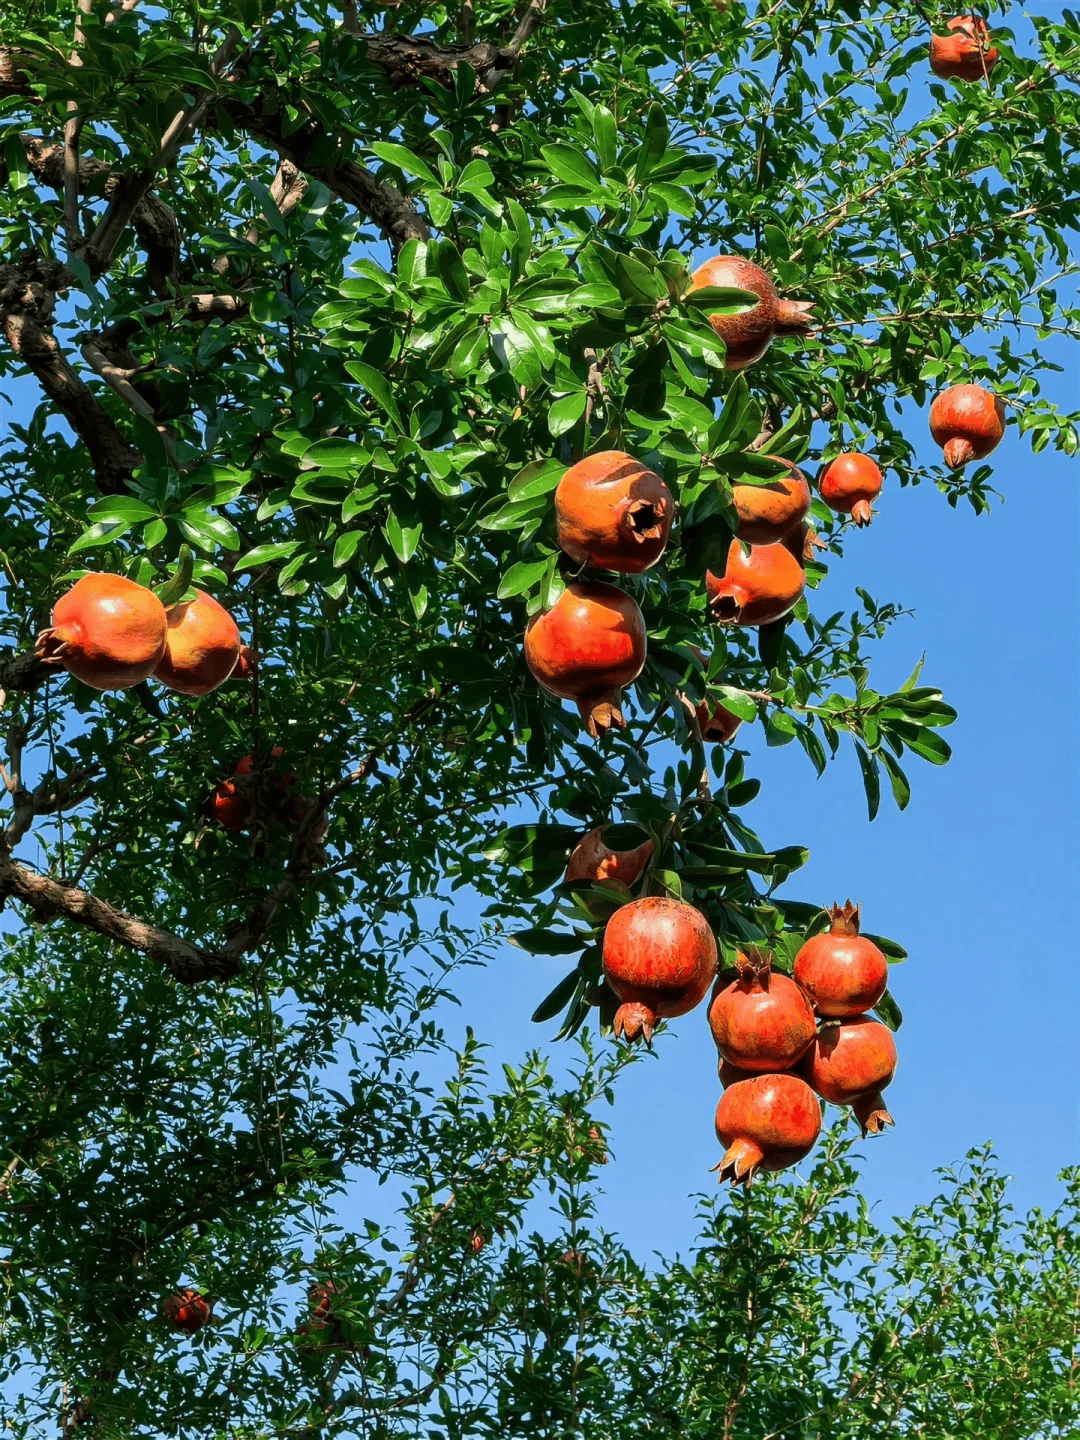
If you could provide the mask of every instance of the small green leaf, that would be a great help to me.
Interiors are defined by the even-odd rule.
[[[580,952],[587,937],[579,934],[552,931],[541,928],[530,928],[508,936],[510,943],[532,955],[566,955]]]
[[[399,428],[404,429],[397,403],[385,376],[373,367],[360,361],[346,362],[345,369],[367,392],[380,406],[384,412],[396,423]]]
[[[548,559],[536,562],[519,562],[512,566],[501,579],[497,591],[497,597],[501,599],[510,598],[529,590],[541,580],[548,566]]]
[[[533,1013],[531,1019],[535,1022],[543,1022],[553,1017],[571,1000],[581,981],[580,973],[575,969],[562,980],[539,1005]]]
[[[402,170],[405,173],[419,178],[435,186],[439,186],[439,181],[426,162],[415,155],[403,145],[386,142],[373,142],[368,148],[382,159]]]
[[[600,185],[600,175],[596,168],[584,153],[565,144],[559,143],[541,147],[541,152],[551,172],[566,184],[582,186],[591,189]]]
[[[410,524],[398,517],[393,510],[389,510],[384,528],[384,532],[398,560],[403,564],[407,564],[417,549],[422,531],[421,523]]]
[[[292,555],[299,546],[300,541],[286,541],[288,542],[269,543],[258,546],[248,552],[238,560],[233,568],[238,571],[272,563]]]
[[[549,409],[547,422],[550,434],[554,437],[558,437],[570,430],[584,414],[588,398],[587,392],[583,390],[563,397],[555,402]]]
[[[855,746],[860,765],[867,802],[869,819],[873,822],[878,812],[880,801],[880,783],[878,762],[857,742]]]
[[[192,551],[186,544],[180,547],[177,563],[177,567],[172,577],[155,592],[162,606],[167,609],[178,602],[187,591],[191,584],[194,564]]]

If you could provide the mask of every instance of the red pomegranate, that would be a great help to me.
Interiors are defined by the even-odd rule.
[[[311,1309],[310,1320],[305,1328],[311,1332],[323,1331],[332,1322],[334,1304],[339,1295],[338,1287],[332,1279],[313,1283],[309,1288],[308,1298]]]
[[[242,644],[235,667],[230,678],[237,680],[244,680],[251,679],[258,669],[259,654],[246,645]]]
[[[58,600],[52,612],[52,625],[37,635],[36,653],[44,662],[62,664],[74,677],[99,690],[131,688],[150,677],[165,650],[167,630],[166,612],[155,594],[125,577],[104,573],[88,573]]]
[[[675,503],[664,481],[640,462],[622,451],[607,451],[584,458],[565,472],[555,492],[559,545],[573,560],[622,573],[641,573],[657,563],[666,548],[674,516]]]
[[[822,500],[831,508],[839,513],[851,515],[858,526],[869,526],[872,518],[871,505],[882,489],[883,477],[879,468],[871,458],[863,454],[851,452],[836,456],[818,476],[818,487]]]
[[[739,1068],[757,1073],[791,1069],[813,1041],[817,1024],[810,1004],[802,990],[792,979],[772,971],[770,952],[750,949],[737,955],[735,980],[725,986],[719,982],[709,1007],[708,1018],[713,1037],[722,1058]]]
[[[718,701],[706,701],[696,707],[695,714],[703,740],[716,743],[726,743],[732,739],[742,724],[742,720]]]
[[[247,795],[241,793],[236,785],[230,780],[224,780],[216,787],[210,798],[209,811],[211,818],[230,831],[238,832],[244,830],[250,818],[251,802]]]
[[[604,826],[589,831],[577,845],[570,856],[565,878],[568,883],[587,881],[602,885],[613,880],[629,887],[640,877],[653,853],[653,843],[650,838],[634,850],[614,851],[605,846],[603,839]]]
[[[575,701],[592,737],[611,728],[624,728],[625,723],[619,706],[621,690],[639,675],[645,663],[647,640],[643,617],[634,599],[611,584],[578,582],[567,587],[549,610],[533,617],[526,630],[524,645],[526,662],[537,681],[552,694]]]
[[[729,549],[724,577],[720,580],[710,571],[705,572],[711,614],[718,623],[729,623],[744,626],[760,626],[781,618],[792,610],[803,594],[805,575],[800,564],[785,543],[751,547],[747,556],[738,540],[733,540]]]
[[[947,36],[932,35],[930,43],[930,67],[937,76],[972,82],[987,78],[999,59],[999,50],[989,47],[990,33],[985,21],[980,17],[971,14],[955,17],[948,21],[947,28],[951,33]]]
[[[192,696],[201,696],[215,689],[231,676],[237,664],[241,650],[240,634],[233,618],[218,602],[204,592],[197,591],[194,600],[171,607],[167,613],[168,629],[165,652],[154,671],[154,677],[171,689]]]
[[[929,424],[933,440],[943,448],[945,462],[951,469],[959,469],[973,460],[983,459],[993,451],[1003,437],[1005,426],[1005,409],[1000,399],[982,387],[974,384],[963,384],[946,389],[935,397],[929,412]]]
[[[739,540],[762,546],[776,543],[792,533],[804,521],[812,502],[810,488],[802,472],[791,462],[783,460],[790,473],[763,485],[737,484],[733,485],[733,498],[739,519],[736,535]]]
[[[650,896],[623,905],[608,921],[603,940],[603,970],[608,983],[623,1002],[614,1017],[614,1033],[632,1041],[641,1035],[650,1043],[658,1018],[684,1015],[699,1004],[716,974],[717,950],[713,934],[703,915],[696,908],[669,898]]]
[[[808,1154],[817,1140],[821,1126],[821,1106],[809,1086],[797,1076],[785,1072],[758,1076],[729,1085],[717,1105],[715,1125],[719,1141],[726,1149],[718,1169],[720,1183],[730,1178],[733,1183],[749,1185],[757,1171],[778,1171],[794,1165]]]
[[[252,810],[252,792],[255,781],[244,782],[243,777],[251,776],[256,764],[256,757],[249,753],[237,765],[231,779],[223,781],[215,788],[209,803],[210,817],[231,831],[242,831],[248,826]],[[287,799],[288,792],[296,783],[296,776],[289,770],[277,776],[277,766],[267,766],[267,774],[261,778],[260,790],[264,795],[264,805],[272,811],[281,812],[285,818],[293,818],[293,808],[298,797]],[[283,753],[281,746],[274,746],[267,760],[279,760]],[[268,798],[265,792],[272,783],[277,794]],[[326,832],[325,823],[322,829],[316,831],[314,838],[322,838]],[[236,783],[238,776],[242,783]]]
[[[178,1290],[164,1301],[162,1309],[163,1317],[174,1329],[189,1334],[193,1334],[205,1325],[210,1316],[211,1309],[210,1305],[201,1294],[189,1288]]]
[[[888,979],[888,963],[883,953],[872,941],[860,935],[860,907],[848,901],[844,907],[834,906],[828,910],[831,926],[829,932],[811,937],[800,949],[794,963],[794,979],[805,990],[820,1015],[830,1018],[845,1018],[864,1013],[874,1007],[884,994]]]
[[[735,287],[750,291],[759,296],[759,304],[748,312],[734,315],[713,315],[709,317],[712,328],[725,344],[725,367],[729,370],[742,370],[761,359],[776,335],[804,333],[811,328],[812,303],[787,301],[780,298],[771,279],[761,268],[750,261],[736,256],[719,256],[707,261],[692,274],[691,289],[716,286]]]
[[[865,1133],[879,1134],[886,1126],[894,1123],[884,1105],[881,1092],[892,1080],[897,1062],[897,1053],[892,1033],[882,1024],[863,1015],[824,1026],[799,1066],[799,1071],[818,1094],[837,1105],[849,1104]]]

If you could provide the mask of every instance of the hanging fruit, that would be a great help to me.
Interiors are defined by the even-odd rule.
[[[824,1026],[799,1066],[799,1072],[819,1095],[837,1105],[850,1105],[865,1134],[876,1134],[894,1123],[883,1103],[881,1092],[892,1081],[897,1062],[896,1046],[892,1035],[886,1026],[864,1015]]]
[[[639,574],[657,563],[668,544],[675,508],[673,497],[662,478],[623,451],[607,451],[584,458],[565,472],[555,492],[559,546],[577,562],[623,573]]]
[[[800,526],[808,513],[812,502],[811,491],[803,473],[791,462],[778,457],[766,456],[787,466],[790,473],[761,485],[737,483],[733,487],[733,500],[739,519],[735,536],[740,540],[759,546],[769,545],[782,540]]]
[[[785,543],[751,547],[748,555],[738,540],[733,540],[729,548],[724,576],[720,580],[710,571],[706,571],[706,587],[708,592],[710,613],[716,622],[747,626],[759,626],[780,619],[794,608],[803,594],[805,576],[802,566]]]
[[[808,1154],[815,1144],[821,1129],[821,1106],[810,1087],[797,1076],[784,1073],[763,1075],[730,1084],[717,1105],[715,1122],[717,1137],[726,1150],[718,1168],[720,1182],[731,1179],[733,1183],[749,1186],[758,1170],[769,1172],[781,1170],[796,1164]]]
[[[612,585],[596,582],[580,582],[568,586],[549,610],[533,617],[526,630],[524,642],[525,656],[529,669],[544,689],[559,697],[575,701],[592,737],[611,728],[624,728],[625,723],[620,707],[621,690],[639,675],[646,659],[647,637],[642,613],[632,597]]]
[[[227,829],[236,832],[246,829],[252,813],[254,781],[245,782],[244,777],[251,776],[256,766],[256,755],[248,754],[237,764],[231,779],[220,782],[210,797],[209,808],[210,817]],[[280,759],[283,753],[282,747],[274,746],[268,758],[264,755],[260,787],[262,809],[287,820],[292,817],[291,807],[296,804],[287,794],[297,782],[295,775],[289,770],[277,775],[277,767],[268,763]],[[326,831],[325,821],[317,832],[315,838],[324,838]]]
[[[614,880],[629,888],[640,877],[653,853],[653,842],[650,838],[634,850],[616,851],[608,848],[602,839],[605,827],[601,826],[589,831],[577,845],[571,854],[565,876],[567,883],[589,881],[601,885]]]
[[[958,469],[974,460],[983,459],[995,449],[1004,435],[1005,425],[1005,409],[1000,399],[982,387],[974,384],[963,384],[946,389],[935,397],[929,412],[929,425],[934,441],[943,448],[945,462],[951,469]]]
[[[844,907],[834,906],[827,911],[831,924],[829,932],[811,937],[798,952],[793,967],[795,980],[804,989],[820,1015],[830,1018],[845,1018],[864,1013],[877,1005],[885,991],[888,980],[888,963],[882,951],[871,941],[860,934],[860,907],[849,900]]]
[[[852,452],[836,456],[818,476],[818,487],[822,500],[833,510],[842,514],[850,514],[857,525],[868,526],[872,519],[871,505],[882,489],[883,477],[879,468],[871,458],[863,454]]]
[[[737,1067],[757,1073],[790,1069],[808,1049],[816,1032],[816,1019],[806,995],[792,979],[771,969],[771,953],[750,948],[736,955],[736,978],[724,987],[719,984],[708,1009],[709,1025],[721,1057]]]
[[[242,648],[238,627],[230,614],[214,598],[198,590],[194,599],[171,607],[167,612],[168,628],[165,651],[154,672],[154,677],[171,689],[190,696],[202,696],[214,690],[232,675],[238,663]]]
[[[940,77],[975,82],[989,76],[999,58],[999,50],[989,47],[990,33],[985,20],[973,14],[954,17],[947,22],[948,36],[931,35],[929,58],[932,71]]]
[[[50,664],[62,664],[73,676],[97,690],[126,689],[141,683],[153,673],[165,650],[167,631],[166,612],[155,594],[125,577],[103,573],[90,573],[82,577],[53,607],[51,627],[38,633],[35,650],[39,658]]]
[[[258,653],[242,643],[235,668],[230,678],[237,680],[251,679],[257,673],[259,658]]]
[[[193,1334],[205,1325],[210,1316],[211,1307],[202,1295],[191,1289],[186,1288],[178,1290],[164,1301],[162,1309],[163,1317],[174,1329],[189,1334]]]
[[[736,256],[719,256],[707,261],[694,272],[691,278],[692,289],[717,286],[734,287],[753,292],[759,297],[759,304],[743,314],[725,315],[714,314],[709,317],[713,330],[725,344],[725,368],[732,371],[746,368],[762,358],[776,335],[803,334],[811,328],[812,303],[788,301],[780,298],[772,281],[765,271],[750,261]]]
[[[694,712],[703,740],[714,743],[725,743],[730,741],[741,727],[742,720],[718,701],[707,700],[697,706]]]
[[[632,1041],[641,1035],[650,1043],[658,1018],[684,1015],[699,1004],[716,975],[717,949],[711,927],[698,909],[670,898],[650,896],[623,905],[608,921],[603,940],[603,969],[608,984],[622,1001],[614,1019],[614,1033]]]

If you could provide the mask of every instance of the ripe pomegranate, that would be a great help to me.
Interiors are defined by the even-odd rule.
[[[633,850],[615,851],[608,848],[602,839],[604,826],[589,831],[577,845],[570,856],[565,878],[568,883],[587,881],[602,885],[613,880],[629,887],[640,877],[653,853],[653,843],[651,838]]]
[[[250,753],[238,763],[231,779],[220,782],[211,796],[209,804],[210,817],[231,831],[241,831],[248,827],[252,810],[252,781],[244,782],[243,777],[251,776],[256,764],[256,757]],[[293,818],[293,808],[299,796],[287,801],[287,793],[296,783],[296,776],[289,770],[277,777],[268,773],[264,778],[267,791],[272,781],[277,796],[263,795],[264,808],[283,813],[285,817]],[[275,746],[270,753],[270,759],[277,760],[284,754],[281,746]],[[325,824],[321,829],[317,829],[313,838],[323,838],[326,832]],[[242,783],[236,783],[239,776]]]
[[[58,600],[52,612],[52,625],[38,634],[35,653],[45,662],[61,664],[78,679],[98,690],[130,688],[149,678],[165,650],[167,630],[166,612],[155,594],[125,577],[104,573],[87,573]]]
[[[888,982],[888,963],[885,956],[873,942],[859,934],[860,908],[849,900],[844,907],[834,906],[828,911],[831,923],[829,932],[811,937],[800,949],[794,963],[794,977],[807,993],[820,1015],[830,1018],[843,1018],[861,1014],[873,1008],[882,997]]]
[[[230,678],[237,680],[243,680],[250,679],[257,672],[259,657],[256,651],[242,643],[235,667]]]
[[[775,1171],[790,1167],[806,1156],[817,1140],[821,1126],[821,1106],[809,1086],[797,1076],[787,1073],[756,1076],[730,1085],[720,1099],[716,1113],[716,1133],[726,1152],[718,1167],[720,1183],[730,1178],[733,1183],[749,1185],[758,1170]]]
[[[864,1134],[881,1132],[885,1126],[894,1123],[884,1105],[881,1092],[892,1080],[897,1062],[897,1053],[893,1037],[886,1026],[865,1016],[858,1016],[824,1027],[799,1065],[799,1071],[818,1094],[837,1105],[850,1104]]]
[[[947,36],[932,35],[930,43],[930,67],[937,76],[972,82],[978,81],[989,75],[999,59],[999,50],[989,47],[990,32],[984,20],[972,14],[949,19],[947,29],[952,33]]]
[[[710,570],[705,573],[711,613],[718,623],[730,623],[742,626],[759,626],[779,619],[790,612],[802,596],[805,580],[803,568],[785,543],[751,547],[749,554],[745,554],[739,540],[733,540],[729,549],[724,577],[719,580]]]
[[[240,793],[237,786],[231,780],[221,781],[210,797],[209,810],[211,818],[230,831],[239,832],[246,828],[251,812],[251,802],[247,795]]]
[[[240,633],[233,618],[218,602],[204,592],[198,591],[194,600],[171,607],[167,613],[168,629],[165,652],[153,673],[155,677],[169,688],[191,696],[201,696],[215,689],[231,676],[236,666],[241,652]]]
[[[309,1331],[322,1331],[333,1319],[333,1306],[339,1294],[338,1287],[332,1279],[313,1283],[309,1288],[308,1297],[311,1308],[311,1317],[305,1329]]]
[[[611,728],[624,728],[625,723],[619,706],[621,690],[640,674],[646,658],[646,630],[641,612],[633,598],[612,585],[594,582],[580,582],[568,586],[549,610],[533,617],[526,631],[524,643],[526,662],[537,681],[552,694],[575,701],[592,737]]]
[[[735,715],[719,701],[706,701],[696,707],[695,714],[703,740],[718,743],[726,743],[732,739],[742,724],[741,718]]]
[[[194,1289],[184,1288],[178,1290],[164,1301],[162,1309],[163,1317],[174,1329],[189,1334],[194,1334],[208,1321],[211,1311],[210,1304]]]
[[[731,286],[751,291],[760,297],[759,304],[747,313],[732,315],[713,315],[709,317],[713,329],[725,344],[725,369],[742,370],[761,359],[777,334],[804,333],[811,328],[812,303],[787,301],[780,298],[771,279],[761,268],[750,261],[736,256],[719,256],[707,261],[692,274],[691,289],[715,286]]]
[[[814,1041],[816,1022],[811,1005],[798,985],[788,977],[771,971],[771,953],[752,949],[737,954],[736,979],[725,986],[719,981],[707,1013],[713,1037],[722,1058],[739,1068],[757,1073],[790,1069]]]
[[[929,424],[933,440],[943,448],[945,462],[951,469],[959,469],[971,461],[985,458],[996,448],[1003,436],[1005,427],[1005,410],[1000,399],[982,387],[974,384],[965,384],[948,388],[935,397],[929,412]]]
[[[622,573],[641,573],[656,564],[666,548],[675,512],[674,500],[663,479],[622,451],[607,451],[584,458],[565,472],[555,492],[559,545],[573,560]]]
[[[827,544],[819,539],[816,531],[807,524],[804,523],[793,531],[781,542],[793,557],[803,566],[814,561],[816,550],[827,549]]]
[[[836,456],[818,476],[818,487],[822,500],[831,508],[839,513],[851,515],[858,526],[869,526],[872,518],[871,502],[879,495],[883,484],[882,473],[874,461],[866,455],[852,452]]]
[[[754,545],[768,545],[782,540],[800,525],[809,511],[812,501],[809,485],[801,471],[789,461],[783,461],[789,468],[789,475],[761,485],[737,484],[733,486],[733,497],[739,520],[736,537]]]
[[[713,934],[703,915],[696,908],[669,898],[652,896],[635,900],[620,908],[608,921],[603,940],[603,967],[606,980],[622,1001],[614,1019],[614,1033],[632,1041],[641,1035],[650,1043],[658,1018],[684,1015],[699,1004],[716,974],[717,950]]]

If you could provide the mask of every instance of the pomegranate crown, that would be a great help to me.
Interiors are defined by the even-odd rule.
[[[755,946],[748,946],[736,954],[736,969],[739,981],[751,988],[768,989],[772,968],[773,952],[767,948]]]
[[[834,903],[833,907],[825,907],[831,923],[830,932],[835,935],[856,936],[860,933],[860,905],[852,903],[849,898],[843,906]]]

